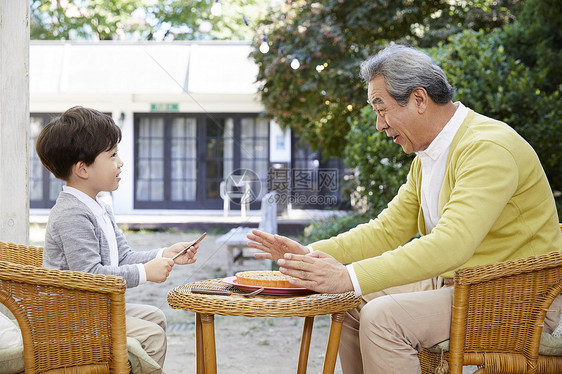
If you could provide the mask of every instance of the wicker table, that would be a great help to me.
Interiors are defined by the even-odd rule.
[[[360,297],[355,297],[353,292],[337,294],[319,294],[315,293],[302,295],[284,296],[257,295],[249,298],[242,296],[244,292],[218,279],[190,283],[172,289],[168,295],[168,303],[173,308],[196,312],[196,351],[197,373],[216,374],[216,358],[214,328],[214,315],[257,317],[305,317],[298,362],[297,373],[302,374],[306,372],[314,316],[328,314],[332,315],[329,335],[323,369],[324,374],[334,372],[343,320],[346,311],[359,305]],[[215,295],[194,293],[190,292],[193,287],[210,289],[231,291],[232,295]]]

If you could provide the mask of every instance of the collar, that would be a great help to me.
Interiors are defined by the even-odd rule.
[[[63,184],[63,192],[73,195],[75,197],[89,208],[96,217],[102,217],[106,212],[98,198],[94,200],[89,196],[83,192],[75,188]]]
[[[424,158],[428,157],[435,160],[449,148],[458,129],[464,120],[469,110],[460,102],[456,102],[457,108],[454,114],[437,136],[425,150],[416,152],[420,157]]]

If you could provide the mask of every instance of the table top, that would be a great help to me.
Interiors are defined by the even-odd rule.
[[[176,287],[168,293],[168,303],[172,308],[186,310],[204,314],[212,314],[228,316],[267,317],[307,317],[326,314],[341,313],[354,308],[359,304],[361,297],[356,297],[353,291],[335,294],[312,293],[308,294],[275,296],[271,295],[258,295],[250,297],[242,296],[246,292],[238,290],[234,286],[224,283],[221,278],[190,283]],[[219,295],[192,293],[191,289],[195,287],[216,290],[231,291],[232,295]]]

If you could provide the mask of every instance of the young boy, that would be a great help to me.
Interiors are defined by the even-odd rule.
[[[167,248],[138,252],[132,250],[116,224],[111,208],[96,198],[100,191],[115,191],[119,185],[122,162],[117,153],[117,145],[121,139],[121,130],[109,116],[95,110],[81,107],[73,107],[46,125],[37,138],[36,151],[44,166],[58,178],[67,182],[50,213],[47,225],[44,250],[43,265],[50,268],[120,276],[124,278],[128,287],[134,287],[147,281],[164,282],[175,264],[191,264],[195,262],[196,245],[174,260],[170,259],[192,242],[179,242]],[[163,368],[166,351],[166,318],[160,309],[147,305],[126,304],[126,322],[127,336],[136,338],[151,357]]]

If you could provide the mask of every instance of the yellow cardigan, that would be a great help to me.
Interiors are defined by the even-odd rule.
[[[467,116],[453,139],[448,156],[444,180],[439,198],[439,221],[436,227],[426,236],[420,196],[422,172],[419,156],[414,159],[406,182],[388,206],[377,218],[335,237],[313,243],[311,248],[330,254],[343,264],[352,263],[362,290],[365,294],[438,276],[452,277],[455,269],[525,257],[562,249],[562,242],[553,195],[539,160],[531,146],[509,126],[470,110]],[[419,232],[422,237],[411,240]]]

